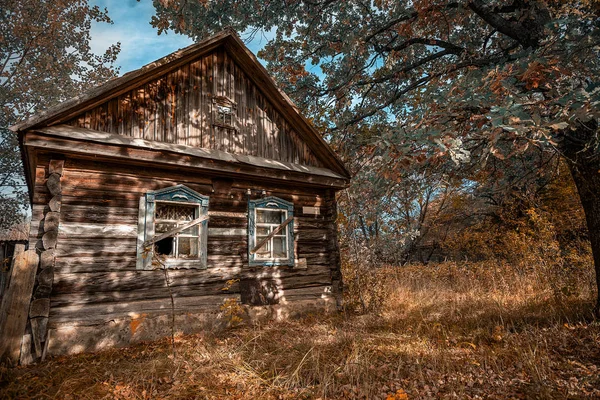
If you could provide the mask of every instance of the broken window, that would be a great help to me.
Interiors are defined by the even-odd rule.
[[[236,103],[226,97],[220,96],[213,98],[213,124],[219,126],[227,128],[231,128],[236,129]]]
[[[168,268],[206,268],[206,243],[208,219],[208,198],[182,185],[172,187],[147,193],[140,200],[140,206],[138,236],[138,250],[137,269],[144,269],[161,268],[163,263]]]
[[[253,200],[249,202],[249,215],[248,219],[249,223],[248,233],[249,253],[249,264],[254,266],[261,265],[294,265],[293,206],[293,204],[275,197],[268,197],[260,200]]]
[[[155,234],[165,233],[192,221],[199,217],[200,211],[200,205],[172,202],[162,202],[157,201],[155,212]],[[186,229],[181,232],[174,235],[160,240],[155,243],[155,251],[158,255],[162,255],[175,258],[197,258],[199,254],[200,236],[200,227],[197,225]]]

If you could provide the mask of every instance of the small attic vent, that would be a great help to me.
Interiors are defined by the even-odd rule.
[[[214,97],[213,100],[213,116],[212,114],[213,125],[231,129],[237,129],[236,118],[236,114],[237,106],[235,102],[226,97]]]

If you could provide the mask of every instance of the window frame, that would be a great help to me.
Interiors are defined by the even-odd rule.
[[[154,253],[154,244],[151,250],[143,249],[144,242],[151,239],[155,236],[156,214],[156,206],[157,202],[197,206],[198,213],[198,217],[208,215],[209,197],[202,195],[183,185],[177,185],[175,186],[166,188],[155,191],[149,191],[140,197],[139,208],[137,250],[136,269],[141,270],[150,270],[156,267],[152,264]],[[198,225],[199,233],[198,258],[183,258],[167,257],[165,265],[168,268],[189,268],[202,269],[207,268],[207,247],[208,219]]]
[[[237,117],[237,104],[232,100],[226,96],[216,96],[212,98],[212,125],[215,126],[227,129],[231,129],[239,131]],[[220,112],[219,107],[230,108],[230,123],[226,123],[224,119],[222,123],[219,119]]]
[[[294,227],[294,223],[293,219],[294,213],[294,207],[292,203],[276,197],[271,196],[262,199],[254,200],[249,200],[248,205],[248,260],[249,266],[294,266],[295,262]],[[286,258],[279,258],[271,257],[267,259],[259,257],[251,252],[258,242],[257,237],[257,210],[280,210],[285,212],[284,222],[287,218],[293,217],[291,221],[286,227]],[[272,244],[273,237],[269,240]],[[271,245],[271,252],[274,250]],[[271,233],[273,228],[270,228]]]

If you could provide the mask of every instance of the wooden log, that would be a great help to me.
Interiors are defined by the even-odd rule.
[[[49,174],[56,174],[60,176],[64,175],[63,174],[64,162],[64,160],[51,160],[49,163]]]
[[[57,231],[50,231],[43,234],[42,240],[43,248],[46,250],[53,249],[55,248],[57,243],[58,233]]]
[[[137,224],[110,224],[66,223],[60,223],[59,233],[59,237],[76,238],[80,237],[83,238],[133,238],[137,237],[138,232],[138,228]]]
[[[57,213],[61,211],[62,201],[62,195],[57,195],[53,197],[52,198],[48,204],[51,211],[53,212],[57,212]]]
[[[70,254],[65,257],[59,256],[56,260],[55,273],[60,274],[96,272],[128,272],[136,270],[136,255],[133,250],[129,253],[124,253],[120,252],[114,253],[95,253],[100,256],[94,256],[94,253],[85,255],[79,255],[74,257]],[[247,255],[231,254],[222,255],[214,254],[209,251],[207,258],[208,265],[208,269],[215,268],[238,268],[247,265]]]
[[[136,261],[136,257],[134,253],[128,255],[122,254],[118,254],[110,256],[100,257],[83,257],[73,258],[69,257],[65,258],[59,257],[56,260],[55,272],[58,274],[66,273],[87,272],[98,272],[121,271],[126,271],[135,270]]]
[[[49,268],[42,269],[38,275],[37,277],[38,285],[43,285],[50,286],[51,288],[52,284],[54,275],[54,268],[52,267],[47,267]]]
[[[116,303],[156,299],[168,299],[170,296],[168,287],[164,286],[160,288],[147,289],[136,291],[122,291],[120,290],[108,292],[77,292],[65,294],[53,294],[51,305],[53,311],[60,307],[79,305],[84,306],[91,304],[104,304],[110,306]],[[203,284],[197,284],[192,287],[176,287],[170,288],[174,298],[201,296],[232,294],[240,292],[237,283],[227,289],[225,281]]]
[[[93,292],[128,291],[137,291],[146,288],[159,288],[165,285],[163,270],[140,270],[136,272],[102,272],[59,274],[55,275],[53,286],[53,294],[63,294],[81,291]],[[238,267],[216,267],[211,269],[169,270],[170,286],[174,287],[183,286],[193,286],[197,284],[203,284],[221,282],[234,278],[242,269]]]
[[[50,308],[50,298],[42,298],[40,299],[36,299],[31,302],[29,314],[30,318],[41,317],[48,317]]]
[[[50,249],[48,250],[42,251],[40,255],[40,268],[43,269],[54,266],[55,262],[55,251],[54,249]]]
[[[170,313],[172,309],[171,303],[171,299],[168,297],[157,299],[121,302],[117,302],[108,304],[89,304],[85,307],[78,305],[53,308],[53,317],[49,324],[49,329],[60,322],[107,321],[117,318],[129,316],[132,313],[155,313],[159,314],[164,313]],[[218,312],[224,300],[231,298],[239,298],[239,294],[224,294],[220,295],[215,295],[184,297],[175,298],[175,312],[181,312],[207,311]]]
[[[60,214],[57,212],[48,212],[45,217],[43,226],[44,228],[44,232],[57,231],[58,231],[59,221]]]
[[[49,298],[51,294],[52,290],[52,287],[47,285],[40,285],[36,287],[33,297],[34,299],[45,298]]]
[[[32,294],[39,258],[35,250],[28,250],[16,255],[13,261],[10,284],[5,293],[0,308],[0,347],[0,360],[6,360],[9,364],[14,365],[19,361],[19,356],[22,340],[26,325],[29,312],[29,304]]]
[[[46,185],[50,194],[53,196],[60,195],[62,190],[61,188],[60,175],[53,173],[48,178]]]

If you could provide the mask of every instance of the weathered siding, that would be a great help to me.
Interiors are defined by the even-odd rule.
[[[127,92],[70,120],[69,125],[137,138],[218,150],[236,154],[250,155],[309,166],[322,166],[310,148],[299,136],[297,132],[265,97],[254,83],[231,58],[222,46],[218,49],[159,78]],[[226,97],[236,103],[236,129],[230,129],[213,124],[214,97]]]
[[[327,290],[339,276],[335,232],[335,203],[332,191],[326,189],[293,187],[285,185],[267,186],[258,181],[234,180],[230,191],[213,191],[212,177],[204,174],[184,174],[179,172],[67,158],[61,183],[63,195],[49,323],[50,328],[66,323],[94,323],[127,316],[133,313],[167,313],[172,309],[163,271],[136,271],[136,241],[139,198],[147,191],[182,184],[204,195],[210,196],[209,212],[222,212],[244,214],[231,216],[211,216],[208,225],[208,269],[168,270],[177,312],[192,312],[196,310],[218,310],[224,299],[231,297],[239,298],[239,284],[235,284],[228,290],[222,290],[229,279],[251,279],[272,280],[277,286],[281,300],[285,302],[330,296]],[[265,190],[267,196],[275,196],[294,203],[294,225],[296,241],[296,258],[306,258],[307,269],[284,267],[248,267],[247,216],[248,188]],[[45,182],[48,164],[45,156],[39,156],[36,176],[31,239],[32,245],[41,238],[40,219],[50,198]],[[318,216],[304,216],[302,206],[318,206],[322,213]]]

